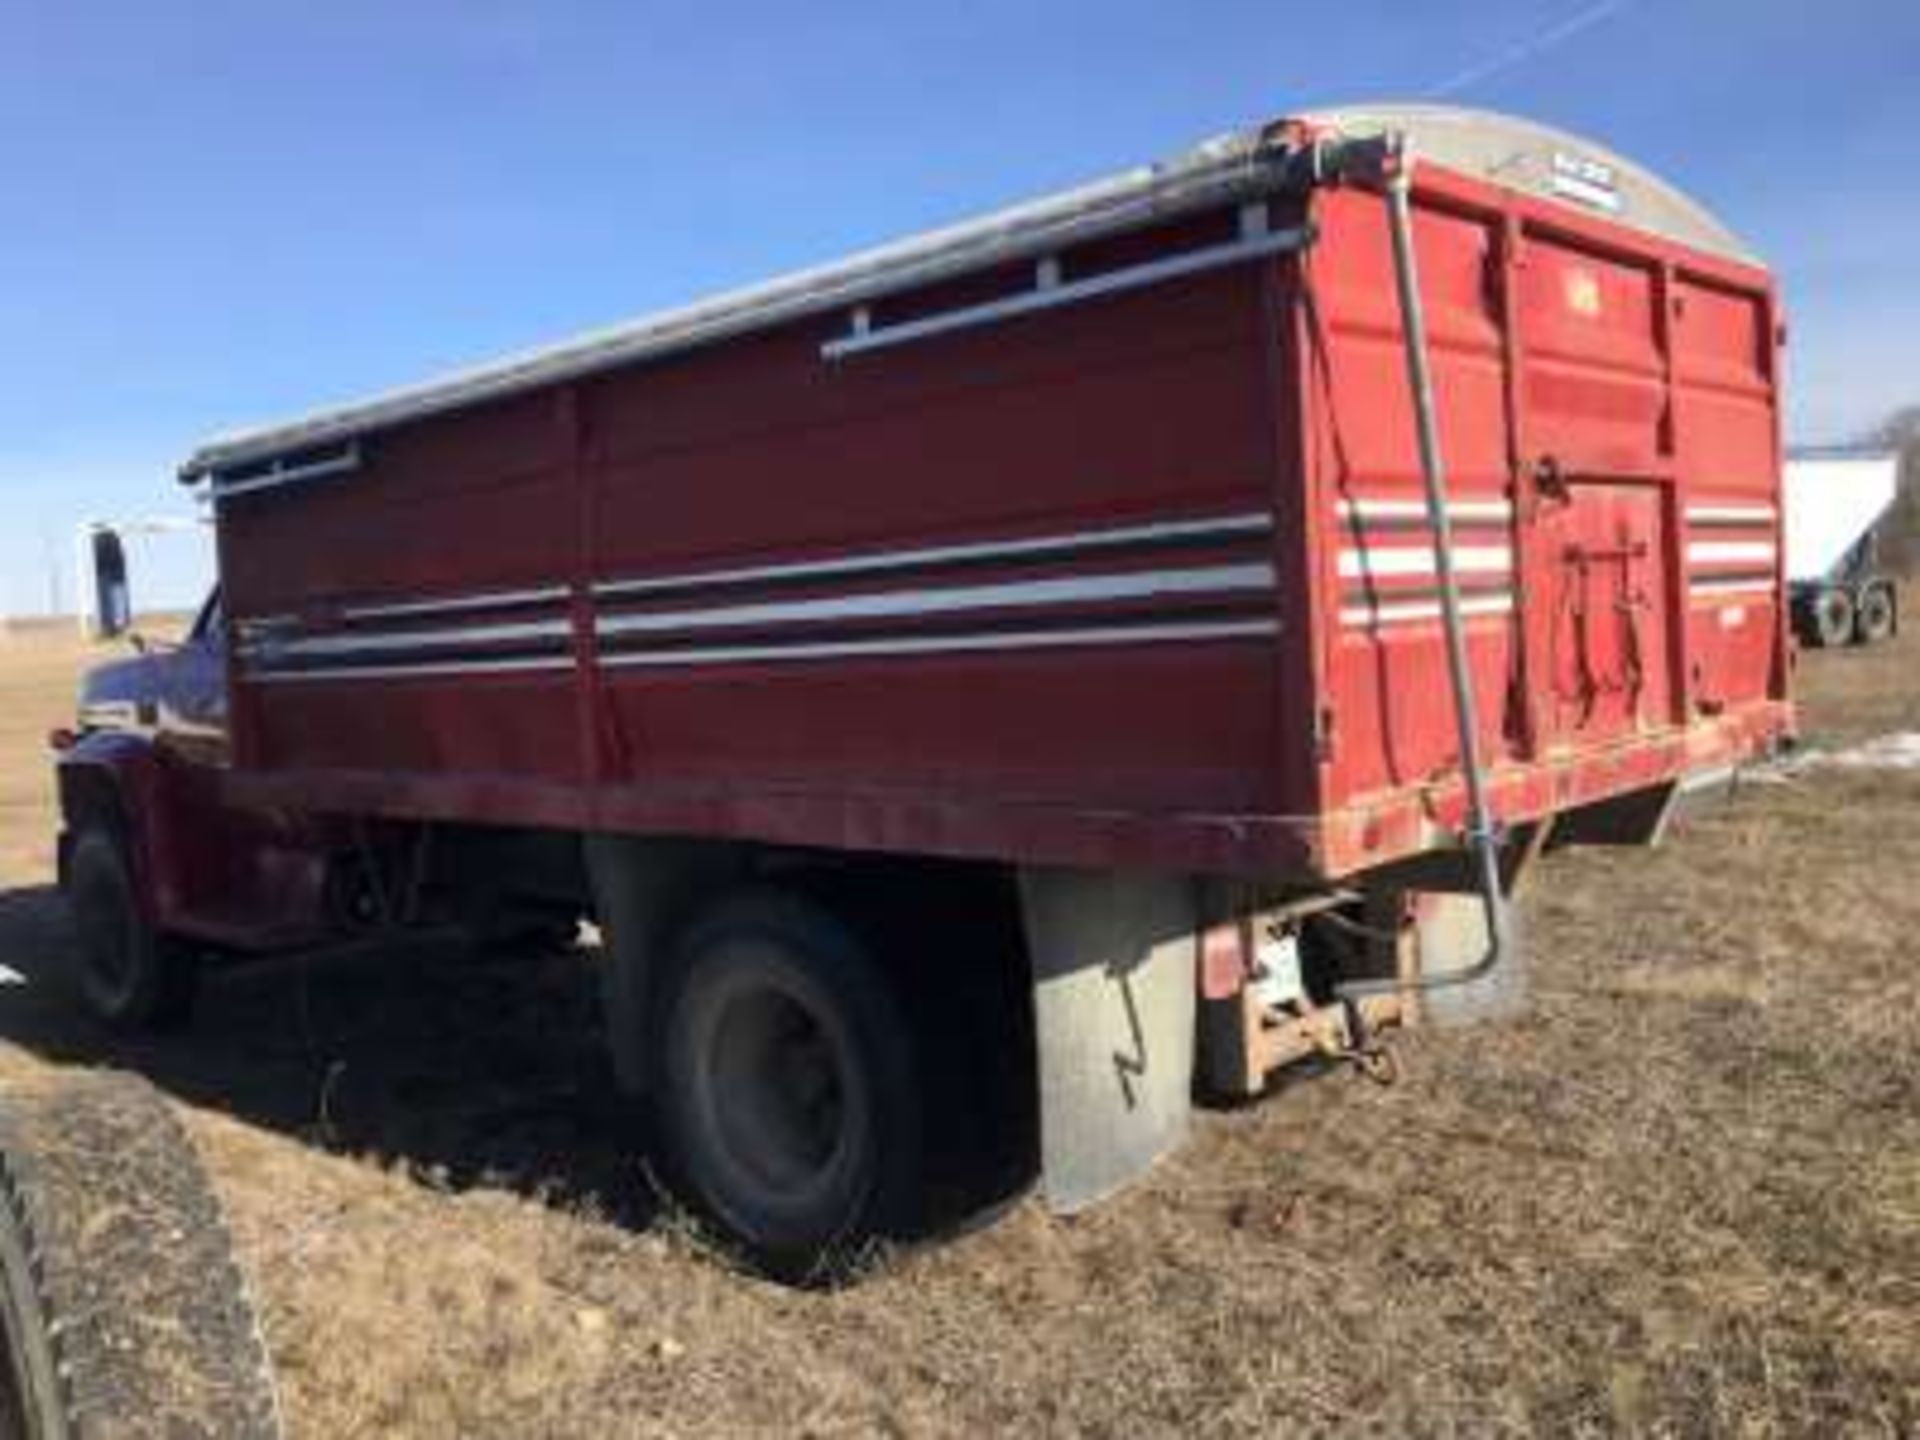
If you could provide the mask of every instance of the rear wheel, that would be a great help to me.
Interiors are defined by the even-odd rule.
[[[874,1236],[898,1234],[912,1224],[920,1187],[920,1098],[905,1018],[885,977],[856,938],[824,910],[792,894],[754,890],[721,903],[686,932],[656,1012],[663,1028],[651,1049],[659,1069],[655,1090],[665,1156],[678,1187],[770,1270],[793,1276],[828,1276]]]
[[[1896,613],[1894,595],[1889,585],[1873,584],[1863,592],[1854,619],[1854,641],[1861,644],[1873,644],[1885,641],[1893,635],[1896,625]]]
[[[125,848],[113,829],[97,826],[83,830],[72,844],[67,886],[79,940],[74,987],[85,1006],[110,1027],[124,1031],[152,1031],[178,1028],[190,1017],[198,980],[197,956],[186,945],[155,930],[140,905]]]
[[[1852,597],[1844,589],[1830,588],[1819,593],[1814,600],[1812,616],[1814,637],[1818,645],[1829,648],[1845,645],[1853,639],[1855,617]]]

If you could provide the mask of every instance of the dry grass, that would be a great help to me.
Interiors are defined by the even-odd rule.
[[[52,873],[57,814],[47,748],[47,733],[58,724],[72,724],[76,673],[82,662],[80,649],[65,632],[17,631],[0,627],[0,887],[37,883]]]
[[[599,1106],[592,1011],[581,963],[408,955],[315,970],[271,969],[218,986],[193,1040],[115,1049],[32,986],[0,993],[10,1067],[116,1059],[145,1069],[186,1103],[254,1270],[291,1420],[302,1435],[1239,1430],[1254,1428],[1909,1434],[1920,1427],[1920,801],[1920,778],[1820,772],[1706,805],[1662,851],[1556,855],[1528,904],[1536,1005],[1525,1021],[1410,1038],[1397,1088],[1328,1075],[1240,1112],[1203,1117],[1195,1143],[1129,1195],[1070,1222],[1023,1203],[994,1227],[882,1263],[863,1283],[828,1294],[787,1291],[730,1271],[677,1219],[655,1215],[615,1113]],[[0,880],[44,884],[51,824],[36,737],[57,714],[76,656],[0,650]],[[1800,670],[1809,732],[1832,741],[1920,724],[1920,636],[1885,651],[1809,656]],[[44,894],[0,894],[0,942],[27,961],[56,956],[64,937]]]

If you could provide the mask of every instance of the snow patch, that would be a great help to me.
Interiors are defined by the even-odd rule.
[[[1848,748],[1830,751],[1817,748],[1802,749],[1760,773],[1769,778],[1790,778],[1817,769],[1920,771],[1920,732],[1907,731],[1885,734]]]

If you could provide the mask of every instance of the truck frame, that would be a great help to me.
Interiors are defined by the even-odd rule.
[[[1778,304],[1768,272],[1723,225],[1658,178],[1591,143],[1504,116],[1394,105],[1277,120],[1156,165],[559,346],[201,447],[181,469],[217,514],[221,588],[178,655],[89,684],[160,692],[145,727],[86,727],[60,757],[63,874],[82,916],[95,1008],[126,1025],[180,1019],[201,960],[446,922],[497,932],[595,922],[615,1071],[648,1104],[665,1169],[686,1195],[771,1266],[810,1267],[873,1234],[915,1230],[944,1202],[975,1209],[1038,1175],[1050,1203],[1072,1210],[1130,1182],[1185,1134],[1193,1091],[1245,1098],[1304,1056],[1370,1060],[1391,1025],[1475,1018],[1514,1004],[1524,959],[1507,917],[1516,884],[1550,843],[1651,844],[1684,780],[1767,751],[1791,726],[1779,508]]]

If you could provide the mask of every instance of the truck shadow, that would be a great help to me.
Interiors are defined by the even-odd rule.
[[[649,1223],[657,1209],[636,1121],[616,1099],[605,1062],[591,951],[479,952],[447,942],[406,944],[222,966],[207,974],[193,1024],[177,1035],[131,1037],[114,1034],[89,1019],[61,990],[74,943],[64,901],[51,886],[0,891],[0,1005],[0,1039],[49,1062],[134,1069],[180,1100],[285,1134],[314,1147],[405,1169],[425,1183],[451,1189],[501,1187],[565,1207],[580,1207],[636,1229]]]

